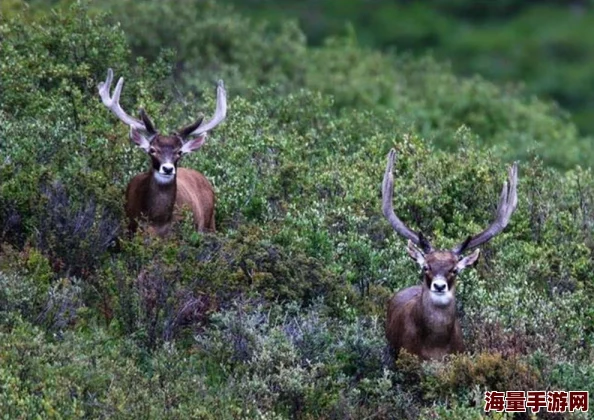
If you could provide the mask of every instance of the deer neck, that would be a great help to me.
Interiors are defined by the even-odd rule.
[[[432,302],[429,290],[423,289],[420,302],[420,309],[417,313],[417,317],[426,333],[436,337],[443,336],[449,336],[451,331],[455,324],[456,318],[455,309],[456,311],[455,299],[451,300],[447,306],[440,306],[436,305]]]
[[[170,222],[173,216],[173,212],[177,191],[177,181],[175,178],[172,182],[164,184],[159,183],[151,173],[149,180],[149,187],[147,199],[148,217],[151,222],[160,225],[166,224]]]

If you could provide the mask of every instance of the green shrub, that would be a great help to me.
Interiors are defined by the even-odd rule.
[[[15,16],[0,23],[0,193],[1,375],[5,375],[1,411],[10,415],[170,418],[193,417],[411,418],[458,414],[473,418],[483,387],[590,386],[588,366],[594,333],[592,234],[594,183],[590,170],[577,168],[563,174],[545,165],[561,158],[569,166],[586,155],[569,146],[557,152],[544,140],[566,138],[573,145],[575,129],[551,106],[504,91],[478,79],[460,80],[434,61],[399,58],[362,49],[350,39],[328,41],[322,48],[291,54],[288,35],[266,51],[267,28],[249,32],[250,23],[212,2],[199,2],[189,11],[211,13],[188,39],[176,38],[187,31],[160,33],[173,46],[199,39],[208,53],[195,69],[171,79],[173,53],[157,54],[152,65],[128,52],[127,35],[110,19],[78,4],[54,14]],[[397,148],[394,208],[412,229],[424,231],[437,248],[447,248],[484,228],[492,218],[510,156],[521,156],[518,208],[505,232],[483,247],[479,265],[461,276],[458,288],[459,311],[469,354],[430,364],[406,357],[394,366],[387,353],[382,330],[386,299],[396,290],[417,283],[418,269],[406,254],[405,244],[382,217],[380,187],[388,150]],[[196,233],[187,217],[177,223],[170,238],[124,235],[123,193],[127,180],[147,167],[147,157],[127,141],[126,130],[99,102],[95,88],[110,66],[127,79],[121,103],[130,112],[144,105],[164,132],[214,108],[213,86],[206,86],[222,69],[237,77],[229,88],[229,115],[199,152],[185,157],[181,165],[202,171],[217,192],[217,233]],[[220,54],[218,41],[208,38],[219,21],[229,26],[221,35],[232,52],[241,47],[241,35],[262,51]],[[151,3],[143,19],[173,18],[182,6]],[[263,58],[288,50],[282,65],[256,77]],[[527,159],[526,144],[539,140],[544,159]],[[516,148],[501,146],[504,137],[527,140]],[[138,44],[149,41],[150,31],[143,30]],[[433,135],[447,150],[430,145]],[[584,371],[584,380],[571,380],[574,373]],[[297,56],[300,65],[284,71]],[[141,5],[124,2],[131,12]],[[263,82],[277,85],[252,87]]]
[[[506,159],[527,159],[537,154],[549,165],[564,169],[571,168],[577,164],[588,165],[593,158],[589,139],[581,136],[567,113],[544,99],[536,99],[524,89],[496,86],[478,77],[461,78],[454,75],[450,66],[427,57],[416,59],[387,52],[372,51],[360,44],[353,32],[326,40],[317,48],[307,48],[304,35],[293,22],[280,20],[278,24],[247,18],[220,2],[166,1],[135,2],[127,1],[102,2],[104,9],[113,12],[112,20],[120,23],[135,54],[155,60],[163,47],[176,50],[175,74],[185,88],[202,93],[211,83],[220,78],[224,79],[231,90],[249,99],[259,86],[273,86],[270,95],[286,95],[304,88],[332,95],[334,99],[327,107],[333,109],[355,108],[373,111],[373,118],[387,110],[395,111],[397,127],[412,126],[428,141],[445,150],[453,150],[460,146],[454,133],[462,126],[470,127],[475,134],[469,138],[482,146],[494,147],[496,154]],[[394,25],[390,18],[388,27],[405,32],[412,27],[403,23],[408,9],[423,14],[424,6],[399,6],[395,19],[402,24]],[[430,13],[421,20],[444,36],[460,26],[449,23],[442,25],[437,13]],[[530,48],[525,57],[531,67],[547,59],[535,60]],[[464,46],[452,45],[453,54],[468,55]],[[386,17],[385,5],[372,12],[373,16]],[[476,37],[463,37],[468,43],[487,44]],[[500,72],[499,67],[490,63],[484,67]],[[541,75],[546,81],[551,76]],[[155,30],[144,31],[147,26]],[[320,6],[310,5],[313,10]]]
[[[222,313],[213,318],[213,328],[197,338],[200,353],[210,356],[228,372],[227,387],[244,397],[245,401],[253,401],[261,412],[272,412],[281,414],[285,417],[318,417],[339,416],[356,417],[373,414],[383,418],[411,413],[405,396],[399,395],[392,387],[392,375],[385,365],[386,358],[379,324],[376,319],[358,320],[347,322],[331,319],[323,314],[324,309],[316,306],[304,312],[292,305],[280,312],[278,307],[266,312],[260,307],[246,310],[243,305]]]
[[[440,60],[450,60],[456,73],[471,76],[477,74],[497,83],[520,83],[526,86],[526,90],[543,98],[553,99],[572,112],[572,117],[583,132],[591,134],[593,127],[591,92],[583,87],[592,86],[592,41],[588,30],[592,25],[592,1],[569,3],[555,0],[535,2],[517,1],[478,2],[465,0],[448,2],[432,1],[419,2],[384,0],[376,0],[371,6],[355,0],[265,1],[227,0],[256,21],[276,21],[286,19],[298,19],[300,26],[307,35],[309,44],[322,45],[329,36],[347,32],[355,33],[361,45],[387,50],[410,52],[418,56],[423,55],[429,50]]]

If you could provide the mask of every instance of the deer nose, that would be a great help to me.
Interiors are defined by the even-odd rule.
[[[445,283],[435,283],[434,282],[433,287],[436,292],[441,292],[445,291],[446,285]]]
[[[161,168],[164,174],[169,175],[173,173],[174,167],[173,165],[169,164],[163,164]]]

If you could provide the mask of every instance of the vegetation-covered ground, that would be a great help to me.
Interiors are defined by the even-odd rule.
[[[322,47],[308,47],[302,32],[292,21],[270,26],[259,24],[216,2],[111,0],[62,6],[50,11],[13,1],[1,4],[0,62],[0,412],[6,418],[411,418],[481,418],[485,390],[594,390],[594,338],[593,269],[594,177],[587,167],[593,152],[563,112],[553,105],[475,78],[462,79],[431,58],[415,59],[362,49],[349,37],[329,39]],[[393,147],[397,149],[395,209],[410,225],[427,232],[437,246],[449,246],[484,227],[492,215],[508,163],[520,160],[519,207],[506,231],[484,247],[478,267],[463,274],[458,285],[459,309],[468,352],[441,362],[422,363],[412,357],[390,360],[383,335],[385,301],[395,290],[417,283],[418,273],[399,239],[381,214],[380,189],[386,154]],[[121,104],[130,111],[144,106],[165,132],[214,109],[214,81],[223,77],[229,92],[229,115],[199,152],[184,159],[183,165],[201,170],[217,191],[217,233],[197,235],[186,221],[166,241],[140,235],[128,240],[123,234],[123,191],[130,177],[146,168],[146,156],[129,143],[126,129],[102,106],[95,89],[110,67],[126,79]]]
[[[258,19],[274,20],[288,17],[298,19],[311,44],[320,46],[329,35],[351,31],[362,44],[378,48],[423,55],[430,49],[440,60],[448,60],[457,72],[468,75],[480,74],[492,81],[525,85],[529,91],[541,97],[555,100],[572,113],[572,118],[584,133],[594,134],[594,39],[591,35],[591,28],[594,24],[594,1],[590,0],[502,0],[492,1],[458,0],[445,1],[437,0],[412,1],[408,0],[376,0],[370,1],[348,0],[222,0],[235,5],[245,13]]]

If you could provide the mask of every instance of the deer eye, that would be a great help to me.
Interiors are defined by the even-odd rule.
[[[157,154],[156,153],[156,149],[152,147],[150,148],[148,153],[151,155]]]

